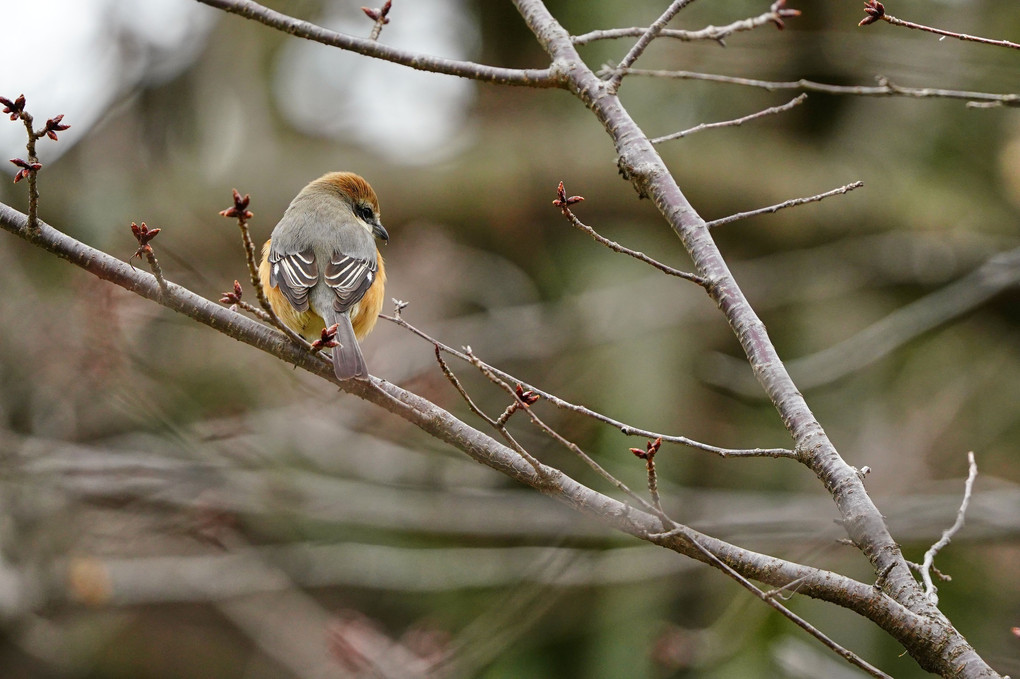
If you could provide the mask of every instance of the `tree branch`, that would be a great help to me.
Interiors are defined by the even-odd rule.
[[[914,88],[897,86],[883,76],[876,76],[877,86],[841,86],[801,79],[796,81],[771,81],[679,70],[674,71],[639,69],[626,69],[626,74],[671,79],[694,80],[714,82],[764,89],[768,91],[789,90],[798,90],[838,95],[885,97],[898,96],[912,98],[944,98],[965,100],[972,104],[1018,107],[1020,103],[1020,93],[1001,94],[933,88]],[[599,74],[612,73],[613,69],[606,68]]]
[[[264,25],[294,36],[423,71],[457,76],[490,83],[545,88],[564,87],[562,77],[552,69],[511,69],[482,65],[477,63],[424,55],[383,45],[377,41],[328,30],[312,23],[294,18],[268,8],[250,0],[196,0],[201,3],[260,23]]]
[[[710,26],[694,31],[671,29],[664,29],[659,33],[659,37],[674,39],[686,42],[713,40],[725,45],[724,39],[737,32],[749,31],[764,25],[772,24],[782,28],[784,18],[796,17],[802,13],[798,10],[785,8],[785,0],[778,0],[769,11],[758,16],[736,21],[721,27]],[[576,45],[582,45],[601,40],[629,37],[640,37],[648,31],[647,27],[624,28],[597,30],[577,36],[572,36],[571,40]]]
[[[760,118],[784,112],[806,101],[807,95],[802,93],[787,103],[769,108],[735,119],[711,123],[702,123],[691,128],[667,135],[650,139],[652,144],[657,144],[685,137],[693,133],[709,129],[740,126],[744,123]]]

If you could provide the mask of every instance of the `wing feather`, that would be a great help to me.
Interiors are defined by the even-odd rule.
[[[278,288],[297,311],[303,312],[308,310],[309,306],[308,296],[311,288],[318,282],[319,273],[313,250],[309,248],[301,252],[285,253],[271,251],[268,258],[270,265],[270,285]]]
[[[366,260],[346,255],[340,252],[335,252],[325,268],[324,279],[327,285],[332,288],[336,296],[334,303],[334,309],[339,313],[346,312],[359,302],[376,279],[377,264],[376,260]]]

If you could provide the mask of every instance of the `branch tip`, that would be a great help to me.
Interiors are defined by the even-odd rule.
[[[877,0],[865,0],[864,6],[865,4],[864,10],[867,16],[859,22],[858,26],[865,26],[873,23],[885,17],[885,9],[883,4]]]

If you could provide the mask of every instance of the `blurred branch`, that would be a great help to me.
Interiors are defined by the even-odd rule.
[[[345,431],[332,429],[320,435],[354,450],[371,447],[383,466],[402,469],[399,477],[380,479],[362,465],[334,471],[279,470],[274,466],[247,468],[230,461],[216,461],[216,446],[206,444],[179,450],[150,437],[136,443],[146,453],[48,440],[5,437],[5,447],[18,452],[19,483],[24,487],[55,490],[68,501],[104,505],[128,503],[168,508],[176,514],[202,510],[254,518],[273,515],[281,510],[281,491],[287,514],[297,520],[369,528],[373,533],[410,531],[445,537],[553,541],[567,538],[607,546],[615,536],[597,523],[581,520],[564,506],[552,505],[533,493],[489,487],[483,478],[466,477],[451,470],[439,472],[450,480],[437,488],[435,464],[422,465],[422,454],[392,446],[377,438],[345,436]],[[761,548],[782,545],[831,543],[839,534],[828,499],[806,494],[711,490],[670,486],[664,505],[667,510],[682,511],[698,530],[751,542]],[[958,494],[940,484],[928,492],[882,498],[890,521],[901,541],[919,543],[950,521],[960,506]],[[968,510],[968,539],[1013,539],[1020,536],[1020,489],[1009,486],[974,494]],[[312,433],[323,415],[303,408],[279,417],[304,433]],[[230,448],[249,447],[257,440],[268,454],[285,445],[260,431],[230,439]],[[322,447],[316,435],[303,436],[295,453],[302,459]],[[469,472],[477,466],[455,457],[448,462]],[[252,416],[260,421],[273,416],[263,413]]]
[[[694,541],[695,546],[699,548],[712,562],[715,566],[726,573],[763,602],[776,610],[817,639],[826,646],[855,666],[869,674],[880,679],[892,679],[892,677],[871,665],[855,654],[833,640],[818,629],[777,601],[776,597],[759,589],[727,564],[701,546],[698,542]]]
[[[735,119],[711,123],[702,123],[691,128],[667,135],[650,139],[652,144],[657,144],[685,137],[693,133],[705,130],[740,126],[746,122],[788,111],[806,100],[807,95],[802,93],[785,104],[769,108]]]
[[[898,96],[912,98],[945,98],[965,100],[969,102],[986,103],[1015,107],[1020,105],[1020,94],[1001,94],[933,88],[912,88],[895,85],[884,76],[876,76],[878,86],[843,86],[816,82],[804,79],[793,81],[770,81],[678,70],[674,71],[638,69],[627,69],[627,74],[660,78],[707,81],[758,88],[769,91],[788,90],[799,90],[839,95],[886,97]],[[601,70],[599,74],[608,74],[614,72],[611,68]]]
[[[556,547],[482,547],[408,548],[347,542],[343,544],[299,543],[290,545],[234,547],[230,552],[184,555],[121,558],[90,556],[54,566],[56,575],[78,571],[79,577],[100,579],[105,598],[91,603],[112,607],[230,600],[237,597],[283,592],[296,588],[346,587],[393,592],[433,593],[482,588],[499,588],[526,585],[548,585],[560,588],[603,587],[673,577],[698,567],[693,561],[679,559],[666,550],[654,546],[620,547],[611,550]],[[57,582],[59,597],[80,601],[80,593],[94,588],[84,579]]]
[[[1004,290],[1020,284],[1020,247],[993,256],[972,273],[895,311],[852,337],[816,353],[786,362],[802,389],[816,388],[848,376],[879,360],[919,336],[978,308]],[[715,366],[708,371],[705,378],[711,383],[748,396],[757,395],[756,385],[746,378],[746,366],[739,360],[717,354]]]
[[[782,29],[784,25],[783,19],[800,16],[800,10],[785,8],[785,0],[779,0],[774,3],[769,11],[758,16],[741,20],[719,27],[711,26],[695,31],[664,29],[659,33],[660,37],[675,39],[686,42],[705,40],[714,40],[725,46],[724,39],[736,32],[749,31],[764,25],[772,24]],[[600,40],[642,36],[649,30],[646,26],[625,28],[597,30],[570,38],[575,45],[583,45]]]
[[[315,42],[406,66],[418,70],[457,76],[490,83],[543,88],[556,88],[565,86],[562,77],[553,69],[513,69],[488,66],[475,63],[430,56],[386,46],[374,40],[361,38],[329,30],[306,21],[300,20],[270,9],[251,0],[196,0],[201,3],[245,18],[294,36]]]

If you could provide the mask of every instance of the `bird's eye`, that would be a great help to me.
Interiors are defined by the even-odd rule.
[[[359,217],[366,222],[371,223],[374,221],[374,212],[372,208],[366,205],[360,205],[356,207],[356,212]]]

